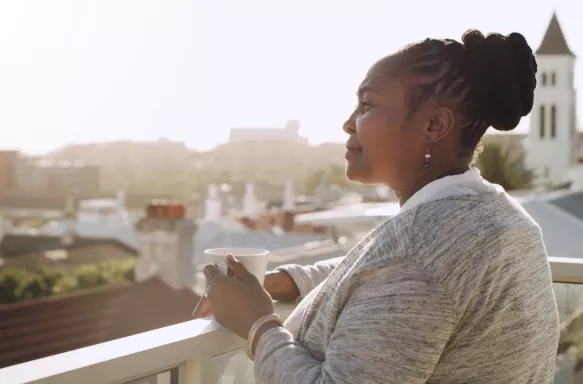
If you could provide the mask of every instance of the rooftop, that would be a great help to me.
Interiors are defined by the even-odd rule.
[[[137,251],[115,240],[102,240],[77,238],[71,246],[62,246],[60,238],[44,236],[27,236],[10,234],[5,236],[0,245],[0,252],[2,256],[2,267],[13,268],[30,271],[35,271],[41,268],[57,268],[71,273],[79,265],[94,264],[111,260],[122,260],[136,258],[138,255]]]
[[[19,303],[0,306],[0,368],[77,349],[190,320],[192,310],[200,297],[190,290],[174,290],[157,278],[153,278],[144,282],[132,284],[123,284],[92,289],[51,297],[30,300]]]
[[[11,210],[25,209],[28,210],[55,210],[62,211],[66,206],[66,202],[69,194],[53,192],[45,192],[0,191],[0,209]],[[138,210],[142,211],[144,207],[153,200],[159,198],[163,198],[173,200],[175,197],[167,194],[156,194],[134,193],[126,193],[125,201],[127,208],[131,210]],[[99,199],[114,199],[114,195],[109,195],[102,193],[97,193],[94,195],[79,195],[75,196],[77,201]]]

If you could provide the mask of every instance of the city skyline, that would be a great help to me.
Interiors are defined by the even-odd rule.
[[[155,140],[159,138],[183,141],[193,149],[209,149],[227,140],[229,129],[235,127],[282,127],[288,119],[301,120],[300,134],[315,143],[344,141],[341,125],[355,103],[355,90],[370,65],[403,45],[429,36],[458,38],[468,28],[507,33],[515,30],[524,34],[534,50],[539,45],[553,11],[557,13],[569,45],[576,55],[583,54],[583,29],[578,21],[583,5],[576,1],[542,1],[535,6],[524,0],[510,2],[498,0],[472,4],[471,10],[458,1],[447,1],[437,4],[425,1],[399,3],[398,7],[382,0],[337,3],[332,1],[279,3],[256,0],[206,2],[181,0],[165,3],[159,0],[117,2],[109,1],[47,1],[43,3],[8,1],[0,4],[0,49],[3,53],[0,70],[0,147],[20,149],[30,154],[39,154],[67,144],[121,140]],[[583,87],[583,61],[577,60],[575,80],[577,89]],[[529,126],[529,118],[524,118],[516,132],[526,133]],[[580,97],[577,107],[580,116],[583,105]]]

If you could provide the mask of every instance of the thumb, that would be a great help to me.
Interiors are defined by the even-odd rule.
[[[254,275],[249,272],[243,264],[232,255],[229,253],[226,257],[228,267],[240,281],[249,283],[257,280]]]

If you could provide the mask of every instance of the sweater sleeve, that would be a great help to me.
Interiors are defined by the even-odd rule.
[[[276,270],[284,271],[290,275],[296,284],[299,290],[301,298],[303,298],[313,289],[326,279],[329,275],[344,258],[345,257],[340,257],[317,262],[313,265],[305,266],[291,264],[278,267]]]
[[[365,268],[352,277],[351,294],[339,315],[325,352],[323,361],[317,360],[293,338],[292,334],[283,328],[270,329],[260,339],[256,349],[255,372],[257,382],[263,384],[306,384],[310,383],[363,384],[373,383],[402,384],[421,384],[427,381],[434,369],[457,322],[453,303],[444,288],[416,264],[404,259],[389,261],[375,268]],[[323,333],[326,325],[315,323],[309,327],[319,327]]]

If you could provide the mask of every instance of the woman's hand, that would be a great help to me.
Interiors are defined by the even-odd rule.
[[[291,276],[285,272],[281,271],[273,271],[266,274],[264,282],[264,287],[267,292],[271,296],[273,300],[280,301],[295,301],[300,295],[298,288]],[[212,314],[210,303],[204,295],[197,305],[192,314],[193,318],[200,318],[208,316]]]
[[[216,321],[230,329],[239,336],[246,339],[253,324],[260,318],[266,315],[274,313],[274,306],[272,298],[261,285],[255,276],[250,273],[243,265],[232,256],[227,255],[227,265],[235,277],[229,277],[225,275],[213,264],[208,265],[204,268],[203,272],[209,284],[207,294],[210,310],[213,314]]]

